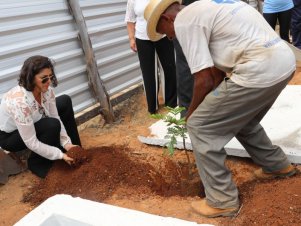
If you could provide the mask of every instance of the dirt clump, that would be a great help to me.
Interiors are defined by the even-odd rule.
[[[81,165],[85,163],[88,163],[92,160],[88,157],[87,153],[82,147],[78,146],[73,146],[67,153],[67,155],[74,160],[74,161],[71,166],[72,167],[76,168],[81,166]]]

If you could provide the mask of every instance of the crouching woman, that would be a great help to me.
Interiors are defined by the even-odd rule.
[[[25,61],[22,67],[18,81],[18,85],[5,93],[2,99],[0,107],[0,147],[10,152],[18,152],[27,148],[32,151],[28,159],[28,167],[31,172],[42,178],[46,176],[53,163],[53,160],[62,159],[68,164],[72,164],[73,160],[65,153],[76,145],[81,145],[77,127],[75,122],[71,99],[68,95],[63,95],[56,98],[53,90],[50,86],[56,87],[58,82],[54,70],[53,64],[49,58],[42,56],[32,56]]]

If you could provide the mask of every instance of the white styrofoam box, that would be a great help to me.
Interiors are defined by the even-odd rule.
[[[199,224],[192,222],[170,217],[164,217],[143,212],[101,203],[79,198],[74,198],[69,195],[55,195],[44,202],[25,216],[20,221],[15,224],[15,226],[196,226],[200,225],[207,226],[214,226],[209,224]]]
[[[280,146],[286,154],[291,162],[299,164],[301,163],[301,118],[300,120],[301,112],[301,85],[288,85],[282,92],[272,107],[261,122],[261,124],[272,141],[275,144]],[[151,132],[149,137],[138,136],[138,138],[142,143],[163,146],[169,141],[165,137],[167,133],[167,123],[163,122],[163,120],[160,120],[149,127]],[[228,155],[243,157],[250,157],[248,154],[235,137],[225,146]],[[185,140],[186,148],[192,151],[191,141],[187,133],[187,139]],[[178,137],[176,147],[183,150],[183,145],[182,138]]]

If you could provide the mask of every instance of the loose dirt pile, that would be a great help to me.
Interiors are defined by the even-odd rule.
[[[187,164],[177,164],[168,157],[162,159],[162,160],[156,168],[149,163],[155,158],[148,158],[124,147],[102,147],[85,151],[77,152],[87,160],[76,168],[71,167],[62,161],[56,162],[45,180],[42,180],[35,184],[25,196],[23,201],[28,201],[33,205],[39,204],[46,199],[56,194],[64,193],[96,201],[102,202],[113,195],[117,195],[123,198],[131,198],[131,196],[140,197],[146,197],[154,195],[158,195],[163,197],[178,196],[195,196],[199,194],[200,188],[200,181],[196,171],[194,175],[195,180],[189,180]]]
[[[76,167],[71,167],[62,161],[57,161],[47,177],[43,180],[37,178],[28,171],[15,176],[11,176],[8,183],[0,188],[0,226],[9,226],[14,224],[46,198],[56,194],[68,194],[123,207],[160,215],[179,218],[200,223],[207,223],[219,226],[250,226],[254,225],[267,226],[301,226],[301,175],[286,179],[267,181],[263,182],[255,180],[252,172],[258,168],[250,159],[227,157],[226,164],[232,173],[234,182],[237,184],[243,206],[237,218],[221,218],[209,219],[203,218],[191,211],[190,202],[204,197],[204,192],[195,167],[193,168],[191,177],[188,176],[188,166],[184,151],[176,151],[173,157],[164,156],[162,148],[143,144],[138,141],[137,135],[149,135],[148,127],[156,121],[151,119],[146,110],[145,98],[142,92],[133,97],[114,108],[117,119],[116,123],[102,126],[103,118],[97,117],[79,126],[81,140],[84,148],[83,156],[84,160]],[[290,83],[295,84],[301,84],[301,71]],[[189,152],[192,162],[194,157]]]
[[[278,225],[280,226],[285,225],[294,226],[301,225],[301,191],[300,187],[301,179],[300,173],[296,176],[291,178],[261,182],[253,181],[252,183],[241,186],[240,189],[243,206],[242,211],[235,221],[235,225]]]
[[[28,202],[34,207],[55,194],[69,194],[75,197],[81,197],[86,199],[118,205],[120,201],[126,202],[127,207],[153,213],[152,208],[158,208],[160,215],[175,216],[184,205],[188,206],[187,201],[194,200],[204,197],[204,192],[195,167],[193,169],[193,174],[189,176],[188,171],[188,164],[181,158],[171,158],[163,155],[155,156],[151,153],[143,153],[121,146],[103,147],[76,152],[80,159],[85,159],[77,168],[71,167],[62,161],[57,161],[45,180],[38,180],[24,197],[23,201]],[[301,175],[286,179],[260,182],[249,178],[249,182],[244,182],[247,178],[242,178],[240,174],[249,175],[244,173],[246,169],[239,172],[232,171],[238,184],[243,205],[240,214],[235,218],[219,218],[210,222],[216,225],[294,225],[301,225]],[[181,218],[201,222],[209,222],[205,218],[198,217],[189,211],[183,211]],[[173,214],[164,214],[164,207],[161,203],[168,201],[173,205],[167,206]],[[231,169],[239,159],[234,158],[227,163]],[[249,169],[253,169],[251,161],[243,160],[245,164],[250,165]],[[138,208],[134,206],[145,203]]]

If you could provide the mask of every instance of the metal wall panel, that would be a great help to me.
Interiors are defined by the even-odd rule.
[[[0,7],[0,99],[7,90],[16,85],[20,69],[25,59],[33,55],[44,55],[49,57],[55,61],[56,74],[58,78],[59,84],[55,89],[57,95],[64,93],[70,95],[72,99],[75,112],[79,112],[95,103],[95,101],[88,86],[88,79],[86,73],[85,59],[79,42],[77,29],[72,16],[69,12],[67,4],[65,0],[47,0],[41,1],[25,0],[21,1],[13,0],[1,0]]]
[[[130,49],[129,44],[126,26],[124,20],[127,1],[125,0],[81,0],[80,5],[88,28],[88,32],[91,38],[93,48],[97,62],[100,76],[110,96],[111,96],[129,87],[142,81],[141,72],[138,60],[137,54]]]
[[[17,80],[20,69],[25,59],[33,55],[44,55],[49,57],[56,62],[55,67],[59,83],[55,90],[57,96],[64,93],[71,96],[75,113],[83,110],[96,103],[88,84],[88,79],[85,59],[78,36],[78,32],[77,27],[73,18],[69,11],[66,0],[0,0],[0,100],[4,93],[17,84]],[[129,47],[125,23],[124,18],[126,6],[126,0],[102,0],[88,1],[80,1],[80,2],[88,28],[96,58],[99,71],[101,77],[109,94],[112,95],[124,90],[130,86],[141,82],[141,74],[138,61],[136,54],[132,53]]]

